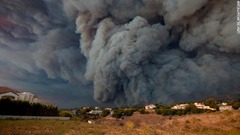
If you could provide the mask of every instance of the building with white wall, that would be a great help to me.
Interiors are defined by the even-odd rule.
[[[12,89],[5,87],[0,87],[0,99],[1,99],[5,97],[6,97],[10,98],[14,100],[18,100],[18,92]]]
[[[0,99],[4,98],[5,97],[11,98],[13,100],[20,100],[27,101],[31,103],[35,103],[38,102],[38,97],[32,93],[30,92],[19,92],[15,90],[5,87],[1,87],[0,85]]]
[[[145,106],[145,109],[148,110],[155,109],[156,107],[157,106],[153,104],[149,104]]]
[[[197,102],[193,104],[199,109],[203,109],[212,110],[217,110],[214,108],[209,107],[211,106],[207,106],[202,103],[197,103]]]
[[[27,101],[32,103],[33,102],[37,102],[38,99],[37,98],[33,93],[29,92],[21,92],[23,93],[18,93],[19,96],[18,99],[19,100]]]
[[[4,98],[5,97],[9,97],[14,100],[18,100],[18,94],[17,93],[9,92],[0,92],[0,99]]]
[[[220,112],[221,111],[224,111],[233,110],[233,107],[232,106],[227,104],[228,103],[222,103],[219,107]]]
[[[171,108],[171,109],[178,110],[183,110],[187,108],[188,105],[189,107],[189,104],[179,104],[177,105],[176,105],[172,107]]]

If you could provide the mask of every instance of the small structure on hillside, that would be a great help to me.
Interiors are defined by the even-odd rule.
[[[213,110],[217,110],[214,108],[209,107],[211,106],[207,106],[202,103],[197,103],[197,102],[193,104],[199,109],[204,109]]]
[[[149,104],[145,106],[146,111],[147,110],[151,110],[156,108],[156,105],[152,104]]]
[[[114,113],[114,110],[111,110],[110,113],[111,117]]]
[[[187,106],[189,106],[189,104],[178,104],[180,105],[176,105],[172,107],[171,108],[171,109],[178,110],[182,110],[186,109]]]
[[[83,106],[83,107],[80,108],[84,110],[90,109],[91,108],[87,106]]]
[[[101,110],[92,110],[88,113],[91,114],[96,115],[100,115],[104,112]]]
[[[105,108],[105,110],[112,111],[112,108]]]
[[[225,106],[229,104],[226,103],[224,101],[221,105]]]
[[[233,110],[233,107],[230,105],[221,105],[220,107],[219,105],[219,110],[222,111]]]

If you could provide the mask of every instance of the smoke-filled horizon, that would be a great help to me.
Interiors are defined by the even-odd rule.
[[[16,87],[27,88],[37,86],[40,93],[56,93],[55,97],[70,93],[64,100],[70,100],[74,95],[76,102],[97,104],[89,98],[94,98],[98,103],[113,103],[118,106],[125,105],[143,105],[149,103],[169,103],[196,99],[233,93],[240,91],[240,37],[237,33],[236,0],[221,0],[217,1],[209,0],[88,0],[25,0],[21,1],[13,0],[1,0],[0,5],[0,71],[1,84],[12,85]],[[40,88],[48,89],[42,92]]]

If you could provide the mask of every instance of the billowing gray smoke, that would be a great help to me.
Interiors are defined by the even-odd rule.
[[[15,0],[1,0],[0,3],[0,53],[0,72],[2,77],[5,74],[4,80],[8,76],[14,76],[18,78],[22,78],[26,72],[33,74],[39,74],[43,69],[49,78],[53,78],[52,79],[60,77],[71,82],[86,83],[86,81],[82,75],[85,70],[85,57],[80,53],[78,41],[78,36],[73,32],[75,31],[74,22],[68,19],[63,11],[63,4],[57,0],[25,0],[21,1]]]
[[[16,89],[20,91],[29,91],[39,96],[39,99],[43,101],[53,101],[50,103],[59,105],[61,107],[67,108],[79,105],[91,105],[94,101],[89,96],[92,92],[86,89],[91,88],[84,77],[86,61],[86,58],[81,53],[79,46],[79,36],[75,32],[75,18],[73,18],[64,12],[63,2],[59,0],[0,0],[0,86],[5,86]],[[71,99],[71,101],[65,100],[67,99]]]
[[[176,101],[182,101],[226,94],[240,91],[240,37],[236,31],[236,20],[237,4],[236,0],[113,0],[0,0],[0,85],[7,84],[4,82],[12,82],[17,84],[30,83],[33,89],[37,84],[44,88],[51,86],[58,90],[64,83],[64,89],[69,87],[69,83],[75,83],[83,95],[91,95],[92,81],[94,90],[94,97],[97,101],[114,103],[118,105],[141,105],[152,102],[170,103]],[[54,94],[61,92],[56,90]]]
[[[80,43],[82,52],[87,59],[87,69],[85,77],[94,82],[94,97],[97,101],[104,102],[114,102],[118,105],[137,105],[152,102],[160,102],[167,103],[175,101],[184,101],[202,97],[219,95],[239,91],[240,83],[240,36],[236,34],[236,0],[221,0],[217,1],[211,0],[89,0],[65,0],[65,9],[71,17],[77,12],[77,17],[76,22],[77,28],[77,32],[81,33]]]

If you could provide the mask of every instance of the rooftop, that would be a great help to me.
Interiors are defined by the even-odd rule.
[[[19,93],[19,92],[10,88],[6,87],[4,87],[0,86],[0,94],[4,93],[11,92],[16,94]]]

